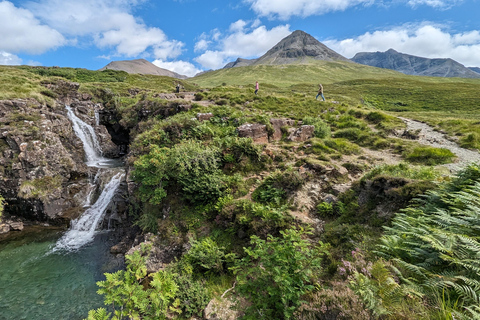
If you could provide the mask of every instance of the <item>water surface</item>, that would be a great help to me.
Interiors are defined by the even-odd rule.
[[[45,320],[66,319],[73,320],[86,318],[89,310],[103,306],[103,297],[96,294],[97,288],[96,281],[104,280],[103,272],[113,272],[123,267],[122,260],[116,258],[109,253],[109,248],[113,244],[110,240],[111,235],[107,232],[99,233],[91,243],[74,252],[51,252],[56,241],[61,237],[63,232],[56,230],[41,230],[35,229],[15,239],[0,240],[0,320]]]

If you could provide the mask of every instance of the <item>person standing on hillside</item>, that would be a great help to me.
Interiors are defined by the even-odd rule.
[[[257,95],[259,89],[259,85],[258,81],[256,81],[255,88],[255,95]]]
[[[180,91],[180,83],[177,83],[176,88],[176,93],[179,93]]]
[[[325,100],[323,93],[323,88],[322,84],[319,84],[319,88],[318,93],[316,97],[316,100],[318,100],[318,97],[321,96],[324,102]]]

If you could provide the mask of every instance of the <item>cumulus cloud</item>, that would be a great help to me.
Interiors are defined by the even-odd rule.
[[[179,41],[169,39],[161,29],[154,27],[149,27],[131,14],[133,7],[144,0],[41,0],[28,3],[28,8],[35,12],[39,18],[66,35],[74,37],[93,37],[95,44],[101,48],[115,48],[117,55],[132,57],[148,52],[156,58],[161,59],[175,58],[181,54],[184,44]]]
[[[8,53],[9,52],[0,51],[0,65],[21,65],[22,63],[22,59],[15,55]]]
[[[261,16],[266,16],[278,18],[282,20],[286,20],[293,16],[299,16],[304,17],[321,14],[334,11],[342,11],[354,6],[361,4],[367,5],[372,4],[375,0],[296,0],[294,1],[290,0],[244,0],[251,5],[251,9]]]
[[[191,77],[202,71],[202,70],[196,68],[192,63],[184,61],[176,61],[168,62],[161,60],[156,60],[152,62],[152,63],[161,68],[167,69],[168,70],[173,71],[179,74],[184,75]]]
[[[343,55],[347,57],[352,57],[359,52],[385,51],[392,48],[400,52],[423,57],[432,58],[451,58],[467,66],[480,66],[480,32],[476,30],[462,33],[452,34],[445,30],[440,26],[428,24],[413,26],[404,26],[382,31],[368,32],[355,38],[351,38],[342,40],[329,40],[323,41],[324,44]]]
[[[258,21],[252,22],[257,27],[249,27],[249,23],[242,20],[238,20],[230,25],[229,32],[223,35],[216,30],[213,34],[210,42],[214,42],[215,50],[208,50],[194,59],[204,67],[208,69],[217,69],[222,67],[229,61],[239,57],[246,58],[258,57],[262,55],[282,39],[291,33],[289,25],[280,25],[269,30],[264,26],[258,26]],[[204,39],[200,41],[208,41]]]
[[[57,31],[43,24],[28,10],[15,7],[11,2],[3,1],[0,4],[0,50],[13,53],[24,52],[34,54],[39,54],[62,45],[65,43],[65,38]]]

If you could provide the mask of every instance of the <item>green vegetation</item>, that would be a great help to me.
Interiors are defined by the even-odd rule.
[[[128,256],[126,270],[106,275],[106,280],[97,283],[108,307],[90,311],[88,319],[186,319],[200,315],[213,297],[225,304],[235,304],[239,317],[246,319],[370,319],[466,319],[478,316],[480,277],[477,211],[480,206],[480,168],[473,166],[452,179],[437,165],[454,161],[454,155],[449,150],[422,146],[415,141],[391,137],[406,126],[397,116],[423,120],[457,137],[461,146],[480,149],[480,113],[479,80],[413,77],[382,69],[341,62],[320,62],[282,66],[257,66],[213,71],[181,82],[186,90],[195,91],[190,100],[164,95],[174,91],[176,80],[166,77],[135,75],[110,70],[102,72],[65,68],[0,67],[0,92],[2,99],[32,97],[53,107],[57,92],[42,85],[65,80],[79,82],[81,93],[87,93],[118,116],[111,123],[129,130],[131,140],[128,164],[137,187],[130,199],[132,216],[143,231],[154,233],[157,248],[179,248],[161,271],[148,274],[145,266],[153,247]],[[291,124],[281,128],[281,139],[264,145],[238,135],[237,128],[246,123],[264,124],[269,138],[276,133],[270,118],[288,118]],[[19,196],[45,198],[61,187],[62,181],[54,176],[23,182]],[[301,123],[315,126],[314,137],[295,143],[286,139]],[[7,120],[20,130],[25,121],[38,121],[40,114],[32,112],[27,114],[11,113]],[[318,81],[324,85],[327,102],[315,101]],[[396,154],[392,165],[381,164],[380,156]],[[197,113],[213,114],[209,120],[197,121]],[[260,82],[259,96],[252,94],[256,79]],[[7,163],[1,172],[12,170]]]

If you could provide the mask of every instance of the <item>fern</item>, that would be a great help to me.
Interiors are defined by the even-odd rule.
[[[385,229],[385,234],[381,239],[377,249],[380,256],[390,259],[398,266],[397,271],[402,282],[420,289],[421,293],[436,292],[437,296],[443,295],[455,297],[454,312],[458,318],[475,318],[479,316],[480,294],[480,165],[472,165],[449,182],[430,192],[422,198],[416,200],[415,206],[407,208],[398,213],[392,222],[392,226]]]

